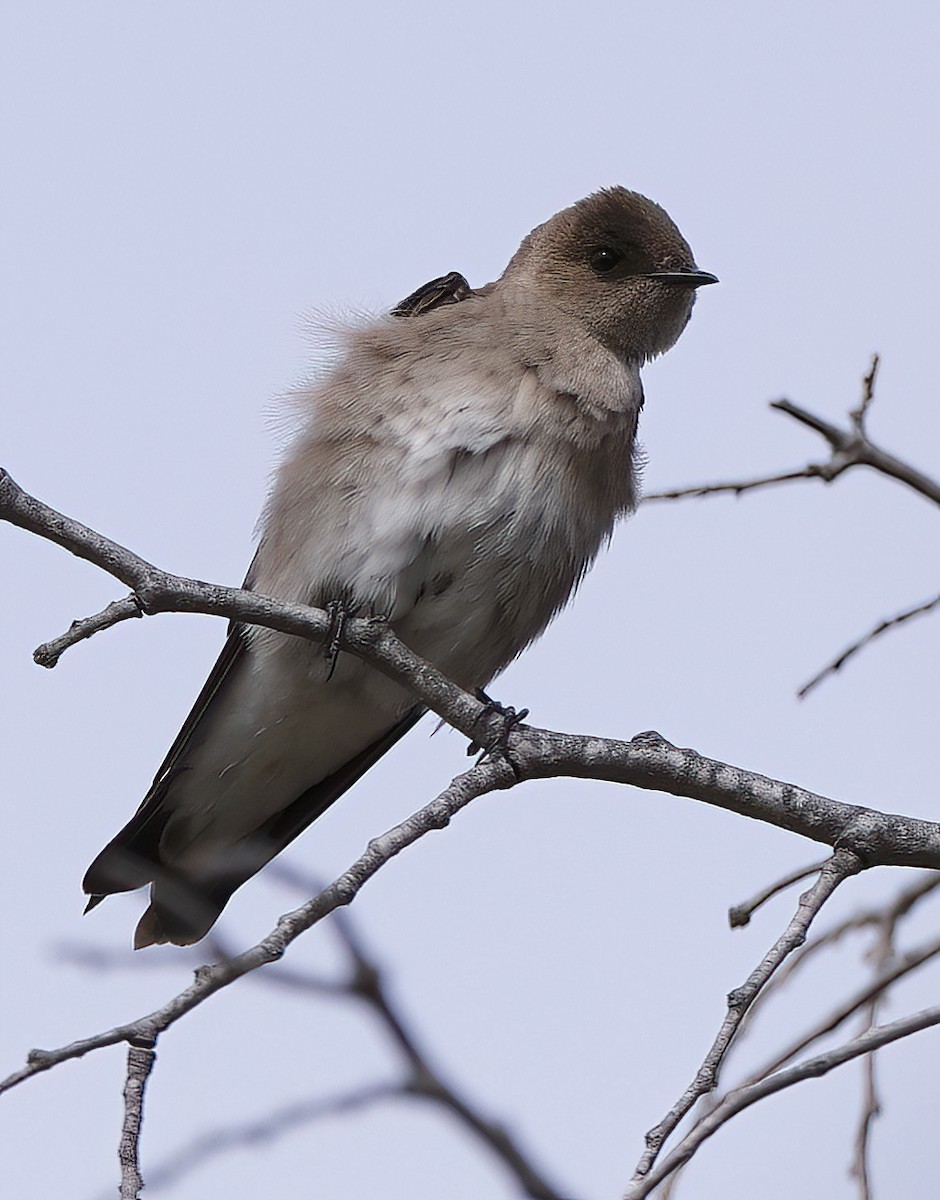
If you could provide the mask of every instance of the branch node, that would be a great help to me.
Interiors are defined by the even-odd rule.
[[[646,730],[635,734],[630,742],[635,745],[638,744],[655,748],[672,749],[676,748],[674,744],[670,742],[662,735],[658,731],[652,730]]]
[[[129,1047],[137,1050],[149,1052],[154,1052],[157,1044],[158,1035],[154,1032],[131,1033],[126,1039]]]

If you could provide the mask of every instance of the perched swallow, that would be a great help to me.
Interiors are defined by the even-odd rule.
[[[465,689],[482,688],[536,637],[570,597],[619,518],[637,502],[635,439],[643,395],[639,367],[672,346],[689,320],[697,288],[716,279],[696,266],[690,248],[664,209],[640,195],[615,186],[580,201],[529,233],[499,279],[476,292],[455,272],[414,292],[391,313],[348,331],[334,369],[303,394],[304,423],[277,474],[245,586],[275,598],[356,614],[381,614],[404,643]],[[233,891],[289,844],[413,726],[424,711],[405,690],[348,653],[332,662],[322,646],[261,627],[235,625],[211,674],[137,813],[96,858],[83,880],[91,908],[106,895],[151,885],[150,903],[137,928],[135,945],[195,943],[210,930]]]

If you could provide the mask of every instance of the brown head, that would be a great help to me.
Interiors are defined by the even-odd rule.
[[[643,363],[673,346],[689,319],[697,287],[718,281],[715,276],[697,269],[691,249],[665,210],[644,196],[619,186],[601,190],[553,216],[526,237],[500,279],[500,285],[520,284],[585,326],[590,334],[622,358]]]

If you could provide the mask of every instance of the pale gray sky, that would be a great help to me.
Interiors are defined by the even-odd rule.
[[[765,404],[781,394],[837,418],[854,403],[872,350],[884,356],[872,434],[929,471],[940,465],[935,369],[938,305],[937,11],[934,5],[713,3],[441,4],[33,3],[0,15],[3,420],[0,460],[26,488],[168,568],[230,583],[241,580],[275,448],[264,411],[310,369],[310,314],[388,307],[429,277],[458,268],[476,285],[494,277],[531,226],[598,186],[621,182],[664,203],[721,286],[704,291],[681,344],[645,374],[649,488],[798,465],[823,448]],[[686,1084],[718,1026],[726,992],[742,980],[787,919],[789,897],[731,936],[724,909],[816,851],[796,838],[687,801],[559,780],[486,799],[392,864],[363,892],[354,912],[441,1065],[514,1129],[551,1174],[583,1200],[618,1195],[641,1149],[641,1138]],[[571,608],[493,690],[545,726],[626,736],[655,727],[672,741],[857,802],[936,817],[937,619],[918,622],[875,647],[801,706],[794,688],[872,621],[937,592],[935,513],[899,486],[857,473],[830,489],[808,485],[740,499],[647,508],[621,530]],[[169,951],[147,953],[122,974],[88,974],[62,960],[64,945],[128,946],[141,898],[119,898],[81,919],[83,869],[137,805],[224,636],[220,621],[174,617],[125,625],[71,652],[53,674],[31,665],[31,648],[120,593],[114,583],[47,543],[2,530],[3,777],[8,816],[0,857],[3,981],[0,1075],[18,1066],[29,1046],[54,1046],[146,1012],[185,984],[190,970]],[[213,1001],[163,1038],[149,1097],[144,1170],[206,1130],[394,1072],[394,1058],[362,1013],[279,994],[250,981]],[[230,1154],[157,1195],[238,1199],[304,1190],[322,1197],[512,1197],[512,1185],[446,1120],[402,1106],[308,1128],[276,1144]],[[105,1195],[114,1183],[124,1052],[118,1048],[57,1069],[3,1098],[0,1190],[21,1200]],[[746,1114],[703,1151],[684,1186],[692,1196],[852,1198],[847,1172],[859,1077],[851,1067]],[[289,852],[292,863],[330,876],[375,835],[433,796],[465,762],[463,739],[421,727]],[[933,1032],[884,1054],[885,1113],[875,1133],[878,1197],[935,1192]],[[848,952],[773,1010],[774,1030],[754,1033],[755,1058],[850,985],[856,961]],[[239,945],[258,939],[292,898],[258,879],[230,904],[223,929]],[[293,948],[297,966],[336,960],[326,927]],[[936,998],[937,973],[899,992],[892,1016]],[[888,872],[847,884],[842,909],[897,882]]]

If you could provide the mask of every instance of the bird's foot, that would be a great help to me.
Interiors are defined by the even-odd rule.
[[[479,753],[478,763],[488,757],[503,756],[515,772],[515,767],[508,755],[508,744],[511,731],[529,715],[529,708],[524,708],[518,711],[513,706],[505,706],[492,698],[481,688],[476,688],[475,696],[485,705],[477,720],[479,721],[493,713],[503,718],[501,724],[494,737],[489,738],[486,744],[473,740],[467,748],[468,757]]]
[[[325,606],[329,621],[327,632],[323,645],[323,652],[328,665],[327,681],[332,680],[341,648],[342,638],[346,623],[351,614],[347,604],[342,600],[330,600]]]

